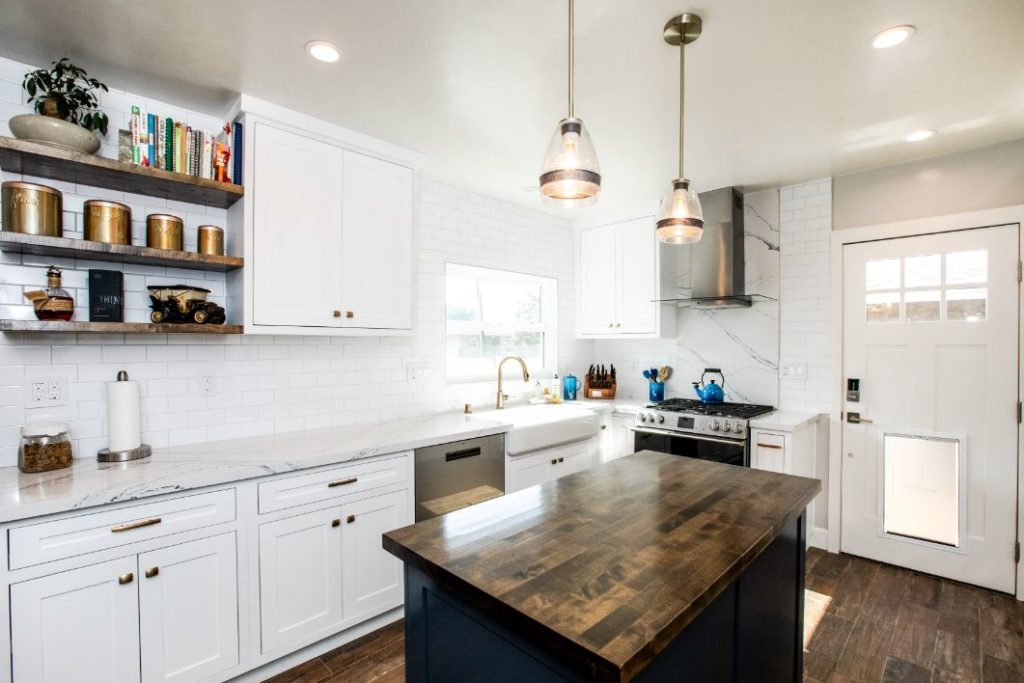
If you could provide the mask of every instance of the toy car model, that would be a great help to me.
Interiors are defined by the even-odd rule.
[[[156,285],[148,287],[152,310],[150,317],[154,323],[176,323],[223,324],[226,320],[226,313],[224,308],[205,299],[211,290],[182,284],[176,285]]]

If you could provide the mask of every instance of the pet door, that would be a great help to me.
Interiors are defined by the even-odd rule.
[[[962,440],[955,437],[928,435],[898,434],[885,434],[883,438],[883,488],[884,492],[883,531],[887,534],[903,536],[954,547],[960,547],[963,464],[964,451]]]

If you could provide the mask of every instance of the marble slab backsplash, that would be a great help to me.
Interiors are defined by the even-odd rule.
[[[745,248],[745,293],[765,295],[773,300],[753,304],[750,308],[678,309],[677,337],[657,340],[602,340],[595,343],[595,362],[616,365],[619,379],[618,395],[624,399],[645,400],[648,392],[647,382],[641,375],[643,367],[671,365],[675,372],[666,387],[666,397],[694,397],[691,382],[699,379],[705,367],[719,367],[725,375],[726,400],[778,405],[780,232],[779,223],[779,194],[777,188],[748,194],[744,196]],[[678,285],[681,297],[689,296],[691,264],[690,247],[678,247]]]

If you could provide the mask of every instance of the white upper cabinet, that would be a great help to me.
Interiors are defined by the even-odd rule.
[[[655,303],[659,296],[662,271],[653,217],[648,216],[600,226],[579,229],[576,234],[577,298],[576,321],[576,336],[587,338],[643,338],[675,335],[675,308]]]
[[[252,293],[253,321],[256,325],[337,326],[339,319],[332,315],[342,307],[342,289],[339,277],[342,248],[342,197],[344,150],[295,133],[279,130],[261,123],[255,126],[253,151],[255,171],[249,184],[254,206],[251,268],[254,276]]]
[[[413,174],[412,169],[352,152],[346,152],[342,202],[342,259],[341,268],[344,315],[341,325],[348,327],[407,329],[412,327]]]
[[[411,333],[413,322],[415,155],[345,129],[294,113],[274,109],[269,117],[247,112],[243,117],[246,141],[246,196],[230,216],[233,222],[241,221],[246,267],[228,275],[229,314],[242,307],[246,333],[283,334],[379,335]]]

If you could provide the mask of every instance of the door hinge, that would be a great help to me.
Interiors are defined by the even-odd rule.
[[[1018,283],[1022,283],[1022,276],[1024,276],[1024,266],[1021,261],[1018,261],[1017,268],[1017,277]]]
[[[1020,563],[1021,555],[1021,545],[1019,541],[1015,543],[1015,563]]]
[[[1022,405],[1022,402],[1017,402],[1016,411],[1017,423],[1021,425],[1022,419],[1022,413],[1024,413],[1024,405]]]

